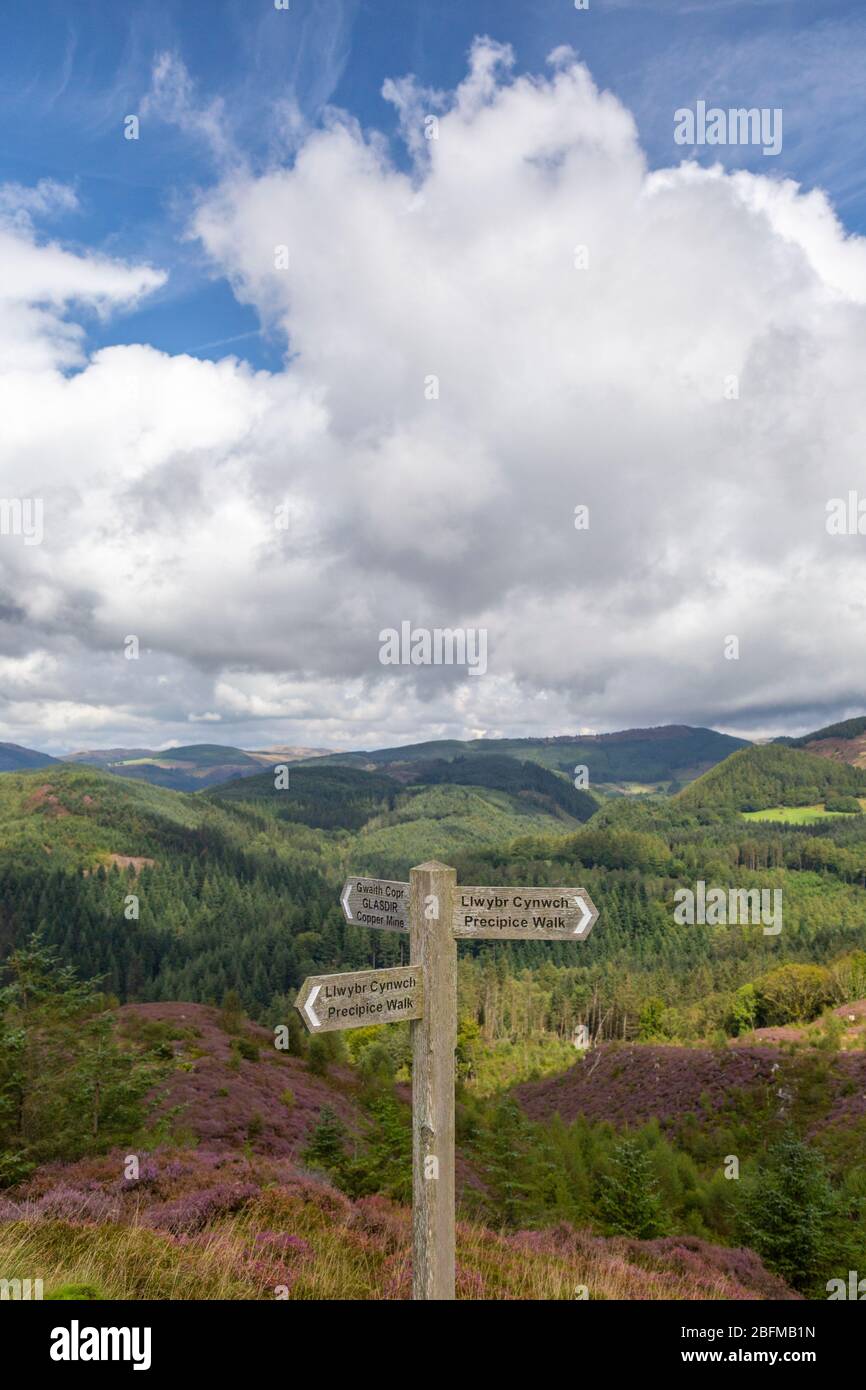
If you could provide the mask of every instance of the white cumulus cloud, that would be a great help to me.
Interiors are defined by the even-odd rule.
[[[763,174],[647,165],[634,120],[569,51],[558,49],[546,75],[514,77],[510,51],[481,39],[455,93],[428,93],[398,76],[383,91],[398,111],[406,156],[338,111],[304,138],[291,164],[254,171],[235,158],[193,210],[189,229],[239,297],[288,340],[284,370],[258,373],[229,356],[216,364],[133,344],[84,356],[81,314],[117,311],[162,284],[162,272],[63,249],[33,231],[48,190],[0,221],[0,398],[2,494],[45,498],[45,541],[38,547],[0,536],[0,610],[5,654],[27,700],[0,704],[0,736],[38,743],[54,702],[74,728],[99,728],[103,741],[190,738],[189,725],[220,723],[223,740],[369,746],[432,736],[548,732],[689,720],[763,734],[861,707],[864,681],[857,640],[866,594],[861,537],[827,535],[826,502],[858,486],[866,442],[866,409],[860,376],[866,338],[866,242],[847,233],[825,195]],[[452,668],[382,667],[377,634],[406,620],[431,627],[486,627],[489,674],[475,680]],[[194,109],[180,69],[163,59],[160,98],[178,120]],[[139,661],[124,660],[126,635],[139,636]],[[723,658],[728,635],[739,636],[740,660]],[[574,529],[575,506],[589,507],[589,529]],[[206,130],[215,140],[220,110],[210,105]],[[425,115],[437,116],[436,140],[424,137]]]

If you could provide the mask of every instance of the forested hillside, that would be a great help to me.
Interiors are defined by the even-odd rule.
[[[703,775],[678,795],[679,804],[692,808],[723,809],[754,811],[776,806],[804,806],[824,801],[828,795],[866,796],[866,771],[806,752],[779,744],[771,744],[742,750]]]
[[[785,740],[791,747],[800,748],[806,747],[811,744],[831,740],[839,740],[848,741],[860,738],[866,731],[866,716],[860,716],[835,723],[794,739]]]
[[[217,797],[176,793],[81,767],[59,767],[47,782],[43,773],[6,776],[0,783],[0,958],[40,925],[48,942],[88,975],[104,975],[108,987],[122,998],[219,1000],[227,989],[237,989],[246,1007],[259,1014],[274,996],[294,988],[313,971],[399,961],[403,943],[346,926],[338,903],[342,879],[351,872],[405,874],[413,863],[435,855],[453,858],[469,848],[482,849],[533,833],[559,834],[579,823],[563,811],[494,789],[448,786],[404,790],[391,780],[350,769],[293,769],[289,788],[277,793],[271,773],[254,778]],[[248,803],[241,794],[252,784],[259,796]]]
[[[587,821],[598,809],[598,802],[589,793],[573,786],[570,780],[558,776],[536,763],[496,754],[474,755],[462,755],[451,760],[435,760],[430,763],[422,763],[413,775],[413,782],[434,785],[448,784],[473,785],[498,789],[535,802],[543,808],[554,811],[558,808],[580,821]]]
[[[229,783],[210,793],[215,804],[234,803],[248,804],[281,820],[305,824],[315,828],[357,830],[376,813],[393,810],[401,787],[390,777],[349,767],[329,765],[292,766],[288,774],[288,785],[278,781],[273,771]]]
[[[444,784],[402,789],[377,775],[332,768],[293,770],[289,788],[277,792],[269,774],[207,797],[177,794],[81,768],[7,776],[0,786],[0,950],[4,956],[36,927],[87,975],[102,975],[119,998],[218,1000],[231,988],[257,1017],[312,973],[400,962],[404,939],[346,926],[338,903],[342,881],[353,872],[404,878],[412,864],[434,856],[456,865],[460,882],[532,884],[583,883],[602,915],[580,950],[564,943],[462,943],[461,986],[466,1006],[491,1038],[550,1033],[567,1039],[578,1020],[607,1037],[655,1036],[681,1040],[784,1021],[858,995],[859,955],[866,946],[866,817],[846,817],[811,828],[747,822],[723,804],[712,810],[665,798],[649,803],[612,800],[586,824],[496,788]],[[784,927],[778,936],[765,936],[759,926],[679,925],[674,918],[674,893],[698,881],[784,890]],[[355,824],[371,805],[373,813],[358,827],[325,828],[286,817],[287,800],[297,793],[296,813],[313,822],[341,818]],[[812,970],[805,995],[795,978],[769,979],[776,969],[794,965]],[[241,794],[251,785],[263,795],[246,803]]]

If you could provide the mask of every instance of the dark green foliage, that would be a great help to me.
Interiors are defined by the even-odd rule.
[[[353,1198],[379,1193],[403,1204],[412,1200],[411,1116],[409,1107],[386,1088],[367,1093],[364,1103],[367,1125],[364,1133],[351,1142],[347,1129],[330,1107],[323,1107],[303,1156],[309,1167],[324,1170],[339,1188]]]
[[[780,806],[793,806],[814,804],[835,793],[850,795],[866,794],[866,771],[821,756],[778,744],[742,749],[699,778],[677,796],[677,804],[688,808],[707,807],[717,810],[727,808],[742,811],[760,810]]]
[[[208,794],[216,801],[244,803],[284,821],[302,823],[315,828],[357,830],[378,811],[391,809],[401,788],[391,777],[345,766],[314,765],[289,766],[288,787],[276,787],[273,771],[225,784]]]
[[[862,814],[862,809],[860,803],[855,796],[851,796],[840,795],[828,797],[825,801],[825,810],[829,812],[852,814]]]
[[[737,1212],[738,1226],[742,1239],[762,1256],[769,1267],[802,1292],[815,1292],[831,1255],[829,1244],[837,1202],[821,1155],[793,1134],[787,1134],[772,1145],[762,1161],[742,1183]]]
[[[598,1206],[599,1215],[609,1233],[644,1239],[650,1239],[665,1233],[666,1226],[660,1189],[649,1155],[636,1139],[625,1139],[614,1147],[609,1171],[602,1176],[599,1187]]]
[[[321,1109],[319,1118],[304,1152],[304,1159],[311,1167],[323,1169],[338,1179],[341,1174],[347,1161],[346,1145],[348,1134],[345,1126],[330,1107],[326,1106]]]
[[[17,1182],[37,1164],[48,1159],[70,1159],[109,1148],[113,1142],[129,1143],[144,1123],[143,1098],[162,1067],[156,1054],[122,1046],[116,1034],[116,1021],[95,981],[79,981],[71,968],[60,964],[56,954],[35,936],[11,956],[4,971],[9,981],[0,991],[0,1185]]]
[[[310,1038],[307,1053],[308,1067],[313,1074],[321,1076],[327,1075],[332,1064],[342,1060],[345,1054],[345,1045],[339,1033],[334,1032],[316,1034]]]
[[[585,791],[574,788],[570,781],[532,762],[521,762],[510,756],[489,754],[483,755],[460,756],[451,761],[440,760],[425,764],[413,773],[413,782],[421,784],[443,784],[474,785],[502,790],[514,795],[523,796],[560,808],[577,820],[587,821],[599,807],[597,801]]]
[[[328,763],[387,766],[404,776],[411,775],[412,764],[472,755],[488,757],[510,756],[571,775],[576,764],[588,766],[590,784],[612,782],[650,783],[685,780],[744,746],[746,741],[703,728],[664,726],[589,736],[562,735],[547,738],[481,739],[465,742],[454,740],[431,741],[361,753],[336,754],[322,760]]]
[[[836,739],[849,740],[858,737],[866,731],[866,717],[861,716],[830,725],[813,732],[789,741],[791,747],[801,747],[811,742],[827,739]]]
[[[237,1033],[241,1027],[243,1014],[241,1002],[238,993],[234,988],[225,992],[221,1006],[220,1019],[221,1026],[229,1033]]]
[[[402,1203],[410,1203],[412,1194],[412,1137],[410,1108],[388,1091],[381,1090],[368,1096],[365,1102],[365,1110],[370,1123],[356,1154],[345,1166],[342,1175],[342,1187],[352,1198],[378,1193]]]
[[[234,990],[234,1006],[261,1014],[270,999],[296,989],[307,974],[344,965],[364,968],[378,948],[377,963],[399,963],[401,942],[371,942],[369,933],[354,932],[343,924],[336,887],[316,868],[289,861],[264,843],[260,825],[235,806],[209,823],[204,799],[205,824],[195,828],[140,809],[132,798],[139,792],[100,775],[64,769],[64,779],[88,777],[84,785],[110,803],[112,835],[124,851],[128,846],[157,861],[133,880],[116,868],[87,874],[58,862],[60,852],[48,857],[39,844],[31,864],[27,850],[0,852],[0,961],[36,927],[41,925],[45,941],[86,975],[104,977],[106,988],[122,999],[181,999],[212,1003]],[[65,834],[71,817],[35,826],[37,836]],[[140,919],[133,923],[124,918],[125,896],[132,890],[140,900]],[[140,789],[150,798],[175,798],[151,787]]]
[[[540,1153],[534,1152],[530,1161],[532,1145],[532,1129],[519,1107],[512,1101],[505,1100],[496,1106],[488,1123],[484,1173],[496,1194],[496,1207],[506,1225],[514,1229],[523,1224],[532,1225],[539,1215],[538,1193]]]
[[[248,1038],[244,1037],[236,1037],[232,1043],[232,1048],[240,1058],[253,1062],[258,1062],[259,1058],[259,1048],[257,1044]]]

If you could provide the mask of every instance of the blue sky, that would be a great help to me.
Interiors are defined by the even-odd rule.
[[[706,724],[751,736],[803,732],[865,710],[866,666],[854,633],[866,624],[866,530],[864,360],[866,353],[866,5],[845,0],[594,0],[582,11],[570,0],[291,0],[288,12],[265,0],[51,0],[7,6],[0,32],[0,629],[0,739],[52,749],[200,742],[379,748],[426,738],[544,734],[668,723]],[[380,634],[403,626],[487,632],[488,670],[382,663]],[[677,145],[678,108],[782,110],[782,150],[769,158],[757,144]],[[14,501],[45,505],[34,530],[15,518]],[[849,510],[842,529],[827,525],[843,499]],[[430,113],[440,121],[435,142],[422,134]],[[128,117],[140,120],[139,139],[123,138]]]
[[[472,37],[483,33],[514,46],[517,71],[540,72],[550,50],[567,42],[587,62],[597,83],[614,91],[636,116],[643,146],[654,167],[679,161],[684,151],[673,143],[673,110],[702,98],[714,105],[782,106],[785,144],[777,160],[743,147],[699,151],[703,163],[714,159],[826,188],[848,229],[862,232],[866,221],[866,173],[861,155],[866,118],[866,6],[846,0],[591,0],[589,11],[579,11],[567,0],[291,0],[290,11],[276,11],[270,0],[180,0],[142,4],[113,0],[46,0],[5,9],[0,57],[0,180],[29,184],[47,176],[76,186],[81,206],[52,225],[64,242],[150,263],[170,272],[166,287],[129,315],[91,326],[91,345],[143,341],[171,352],[217,358],[230,351],[258,366],[278,368],[286,343],[262,333],[255,310],[237,302],[228,284],[183,234],[192,189],[208,189],[219,174],[207,143],[193,132],[143,117],[139,142],[123,140],[123,117],[141,111],[157,54],[171,50],[185,63],[201,107],[221,99],[225,123],[245,158],[262,165],[276,156],[274,105],[291,100],[311,125],[319,121],[328,102],[349,111],[366,127],[393,133],[396,114],[380,95],[384,77],[414,73],[423,87],[450,89],[462,78]]]

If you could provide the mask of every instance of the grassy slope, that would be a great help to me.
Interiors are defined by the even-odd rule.
[[[356,1102],[357,1077],[340,1067],[327,1077],[315,1076],[301,1059],[276,1052],[271,1034],[256,1025],[239,1024],[246,1043],[260,1047],[259,1060],[241,1059],[216,1009],[169,1003],[120,1009],[121,1028],[133,1045],[171,1044],[175,1066],[157,1087],[155,1112],[167,1126],[141,1161],[139,1181],[123,1181],[126,1149],[39,1170],[24,1185],[0,1194],[0,1265],[6,1278],[43,1278],[49,1297],[68,1285],[86,1285],[95,1297],[114,1299],[267,1299],[287,1295],[293,1299],[401,1299],[409,1296],[410,1213],[407,1208],[375,1195],[351,1200],[303,1164],[303,1148],[325,1104],[359,1135],[364,1121]],[[749,1252],[721,1248],[691,1237],[649,1241],[606,1239],[560,1224],[552,1230],[498,1234],[478,1223],[458,1223],[458,1298],[574,1299],[576,1285],[586,1285],[591,1298],[697,1298],[790,1297],[789,1291]],[[473,1180],[462,1158],[458,1164],[464,1180]]]
[[[748,820],[798,825],[807,825],[826,820],[843,820],[855,813],[827,811],[822,802],[811,806],[793,807],[774,807],[759,811],[743,812],[743,817]],[[864,799],[860,798],[861,806],[864,805]]]

